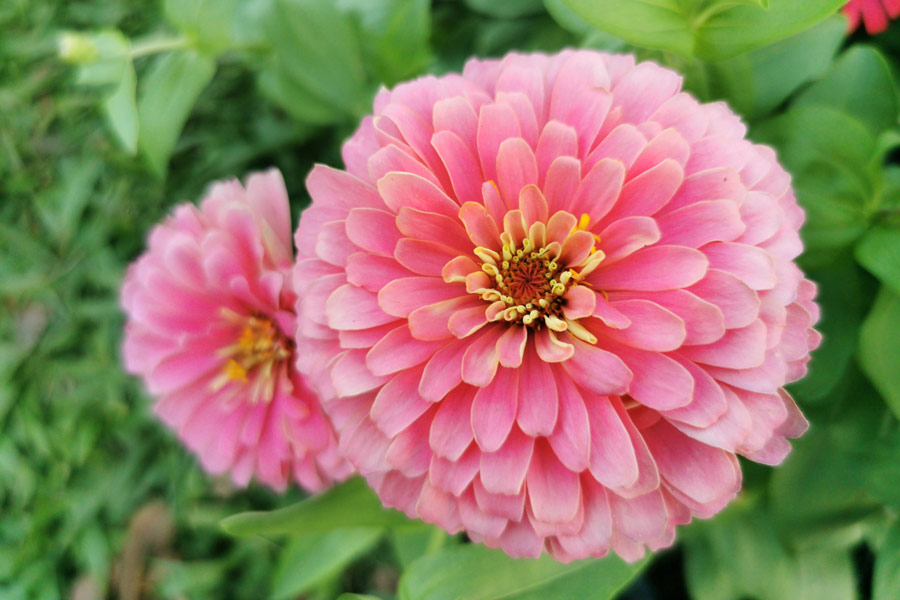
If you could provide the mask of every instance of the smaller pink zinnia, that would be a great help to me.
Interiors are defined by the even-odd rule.
[[[888,28],[890,19],[894,19],[900,16],[900,0],[849,0],[844,6],[842,10],[848,21],[848,33],[856,30],[862,20],[866,30],[869,34],[873,35],[883,32]]]
[[[245,189],[237,180],[213,184],[199,209],[188,203],[177,206],[170,217],[150,232],[147,251],[129,267],[122,287],[121,303],[127,315],[123,348],[126,370],[143,378],[149,392],[159,398],[154,410],[198,456],[205,470],[217,474],[229,471],[235,484],[246,485],[251,477],[282,491],[291,479],[314,492],[348,476],[352,469],[337,450],[335,435],[318,402],[294,367],[295,296],[289,276],[293,262],[289,205],[283,179],[277,170],[250,176]]]

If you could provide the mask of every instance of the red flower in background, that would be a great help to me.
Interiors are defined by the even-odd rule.
[[[867,32],[873,35],[883,32],[888,28],[890,19],[894,19],[900,16],[900,0],[849,0],[844,6],[842,10],[848,21],[848,31],[852,32],[856,30],[862,20]]]

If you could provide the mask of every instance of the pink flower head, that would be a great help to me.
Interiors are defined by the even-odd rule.
[[[896,19],[900,14],[900,0],[850,0],[843,6],[842,11],[848,21],[848,33],[856,30],[862,20],[868,33],[874,35],[883,32],[888,28],[890,19]]]
[[[628,560],[673,543],[675,526],[719,511],[737,494],[742,480],[736,453],[767,464],[780,463],[807,424],[782,386],[804,375],[810,349],[817,344],[815,290],[792,261],[802,250],[797,231],[804,217],[772,150],[746,141],[744,125],[722,103],[702,105],[681,90],[681,77],[651,62],[635,64],[633,57],[567,51],[553,56],[511,54],[502,60],[470,60],[461,76],[425,77],[378,94],[373,111],[342,150],[347,172],[317,165],[306,182],[313,199],[296,232],[299,259],[293,278],[304,291],[297,335],[308,352],[298,356],[300,369],[313,376],[345,451],[386,504],[517,556],[536,556],[545,548],[560,561],[604,554],[611,548]]]
[[[214,184],[199,209],[190,203],[177,206],[172,215],[149,233],[149,249],[128,268],[120,298],[128,319],[123,347],[126,370],[142,377],[150,393],[160,398],[154,408],[159,417],[179,434],[186,445],[198,455],[205,469],[215,474],[229,471],[234,482],[245,486],[253,475],[272,488],[284,489],[291,478],[313,492],[347,476],[353,470],[337,451],[337,440],[314,395],[293,367],[296,296],[289,281],[292,258],[289,204],[282,176],[275,170],[249,177],[246,189],[236,180]]]

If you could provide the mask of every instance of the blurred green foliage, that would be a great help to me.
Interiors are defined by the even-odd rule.
[[[843,20],[831,16],[842,0],[506,0],[76,0],[10,0],[0,4],[0,388],[0,593],[2,600],[73,598],[403,598],[682,598],[681,563],[687,592],[697,600],[771,599],[888,600],[900,598],[900,427],[900,167],[896,166],[898,106],[894,61],[900,51],[900,25],[875,39],[845,38]],[[257,487],[237,492],[222,480],[210,480],[151,415],[150,402],[119,366],[120,317],[116,294],[125,266],[141,251],[147,230],[175,203],[198,198],[209,181],[275,165],[283,171],[298,214],[306,199],[302,181],[313,161],[339,164],[338,145],[367,111],[376,89],[420,74],[460,69],[466,57],[580,46],[637,53],[682,71],[689,90],[703,100],[727,100],[749,123],[751,139],[775,146],[808,216],[802,265],[819,285],[825,341],[814,357],[809,377],[790,388],[812,423],[785,465],[774,470],[745,462],[745,493],[720,517],[683,528],[675,560],[626,566],[615,558],[565,565],[513,560],[383,509],[358,479],[299,504],[299,492],[277,497]]]

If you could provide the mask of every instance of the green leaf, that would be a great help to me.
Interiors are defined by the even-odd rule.
[[[343,571],[347,566],[378,543],[384,532],[382,528],[364,527],[334,529],[328,533],[304,535],[292,539],[282,553],[273,577],[272,590],[272,597],[276,599],[294,598]]]
[[[474,11],[493,17],[503,19],[511,19],[541,13],[543,10],[543,4],[542,0],[504,0],[501,2],[494,0],[464,0],[467,7]]]
[[[423,555],[430,554],[439,550],[446,545],[452,539],[444,530],[432,525],[422,524],[418,527],[412,527],[392,530],[390,535],[391,541],[400,563],[405,568]]]
[[[590,559],[563,565],[548,556],[537,559],[513,559],[501,552],[480,545],[466,544],[425,556],[413,563],[403,574],[398,589],[399,600],[492,600],[502,598],[506,600],[543,600],[549,598],[579,598],[602,600],[612,598],[640,572],[649,560],[629,565],[614,555],[599,560]]]
[[[876,558],[872,600],[895,600],[900,589],[900,521],[896,521],[889,530],[885,539],[878,551]]]
[[[301,533],[327,532],[338,528],[362,526],[383,527],[406,527],[419,525],[417,521],[412,521],[397,511],[384,508],[374,493],[361,478],[355,477],[319,495],[311,497],[289,507],[269,512],[248,512],[230,516],[222,521],[222,529],[233,535],[289,535]]]
[[[828,68],[845,35],[846,21],[835,16],[810,29],[786,39],[732,58],[708,64],[710,87],[710,95],[724,99],[744,117],[752,118],[767,114],[776,108],[801,85],[824,74]]]
[[[855,254],[858,262],[881,281],[885,285],[891,288],[895,294],[900,294],[900,230],[879,226],[868,231],[856,245]]]
[[[364,56],[373,66],[374,75],[379,82],[391,85],[420,74],[432,59],[429,44],[431,29],[431,4],[429,0],[338,0],[337,4],[344,11],[356,16],[360,24]]]
[[[900,296],[884,286],[877,297],[875,302],[860,331],[860,340],[859,359],[861,367],[884,398],[895,415],[900,419]]]
[[[170,156],[187,119],[199,95],[211,80],[215,72],[216,65],[213,59],[191,50],[181,50],[168,53],[158,57],[143,82],[139,109],[141,129],[140,147],[154,171],[161,176],[165,174]]]
[[[839,430],[833,423],[829,426],[818,429],[793,442],[794,448],[787,461],[772,473],[769,494],[774,520],[780,530],[794,539],[795,543],[808,547],[852,544],[859,540],[859,523],[881,510],[881,505],[865,493],[861,475],[859,457],[847,452],[847,439],[851,435]],[[845,429],[862,430],[871,438],[873,433],[847,419],[848,423],[841,424]],[[879,418],[880,409],[871,414],[867,411],[863,416]],[[864,404],[861,397],[853,400],[858,404]],[[871,403],[877,408],[876,397]]]
[[[360,594],[350,593],[345,593],[338,597],[337,600],[383,600],[377,596]]]
[[[197,47],[214,56],[221,53],[232,45],[237,0],[166,0],[164,8],[167,18],[186,35],[192,39]]]
[[[737,502],[712,522],[697,522],[683,536],[685,547],[685,577],[691,596],[697,600],[731,600],[744,597],[764,599],[791,598],[792,572],[788,553],[778,540],[767,512],[751,505]]]
[[[302,103],[308,99],[315,104],[307,120],[320,124],[335,123],[361,114],[367,110],[369,97],[359,38],[352,25],[350,17],[340,12],[335,3],[316,0],[273,0],[260,18],[264,33],[273,50],[270,65],[264,70],[264,77],[270,81],[262,88],[274,100],[296,117],[307,121]]]
[[[843,0],[771,0],[766,8],[763,2],[724,0],[563,0],[572,10],[594,26],[636,45],[652,49],[671,51],[686,57],[695,56],[708,60],[724,59],[770,44],[805,30],[828,17],[843,4]]]
[[[883,56],[873,48],[864,46],[854,45],[842,55],[828,74],[809,88],[796,99],[794,106],[812,105],[829,106],[852,116],[868,127],[872,136],[878,136],[885,130],[895,128],[898,120],[898,101],[896,88],[888,65]]]
[[[136,76],[133,64],[129,61],[123,65],[118,84],[112,93],[103,103],[104,112],[110,127],[124,149],[130,154],[136,153],[137,147],[139,126],[138,121],[138,110],[135,99],[136,93]]]

